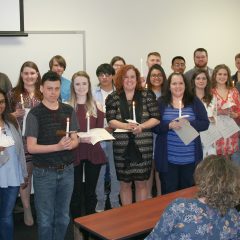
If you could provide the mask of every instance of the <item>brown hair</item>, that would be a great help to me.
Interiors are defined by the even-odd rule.
[[[224,64],[220,64],[218,65],[214,68],[211,80],[212,82],[212,88],[216,88],[217,85],[216,76],[219,70],[224,69],[227,71],[228,78],[226,84],[227,89],[229,89],[233,87],[231,75],[231,72],[228,66]]]
[[[211,102],[213,97],[211,91],[211,83],[209,75],[207,71],[203,69],[200,69],[195,72],[194,73],[191,80],[191,89],[193,94],[196,95],[196,89],[195,80],[199,74],[200,75],[201,73],[205,74],[207,80],[207,84],[204,90],[204,95],[203,100],[207,105],[208,107]]]
[[[24,68],[28,67],[34,69],[38,74],[37,80],[35,84],[35,88],[34,93],[35,97],[39,99],[40,100],[42,100],[42,94],[40,91],[41,80],[41,76],[39,70],[37,66],[34,62],[30,61],[28,61],[24,63],[23,64],[21,67],[18,81],[16,87],[12,89],[13,94],[14,102],[20,101],[20,94],[22,94],[25,92],[23,79],[21,75],[21,74],[24,70]],[[15,106],[14,107],[15,109]]]
[[[49,65],[50,70],[52,70],[54,60],[62,67],[63,67],[65,71],[66,67],[66,63],[65,59],[61,56],[59,55],[55,55],[57,56],[53,56],[50,60]]]
[[[209,155],[198,165],[195,171],[195,182],[199,189],[197,196],[201,198],[202,197],[206,199],[206,203],[211,207],[216,208],[220,211],[221,215],[225,215],[229,208],[233,208],[239,203],[240,197],[240,170],[239,166],[235,165],[231,160],[223,156]]]
[[[140,74],[139,70],[134,66],[132,65],[124,65],[117,73],[115,76],[115,83],[116,91],[119,93],[123,91],[123,83],[124,77],[126,74],[128,70],[132,69],[136,73],[136,77],[137,81],[136,88],[138,90],[142,90],[142,88]]]
[[[1,88],[0,90],[0,95],[1,93],[4,97],[5,101],[5,108],[2,114],[2,118],[5,123],[8,124],[10,123],[13,124],[16,129],[19,130],[19,126],[17,121],[15,117],[10,113],[10,107],[8,99],[6,94]]]

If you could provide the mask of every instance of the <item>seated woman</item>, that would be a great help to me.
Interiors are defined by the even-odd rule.
[[[234,207],[239,203],[240,189],[240,168],[236,166],[233,162],[223,156],[209,155],[197,166],[195,173],[195,181],[198,188],[197,199],[176,199],[167,207],[160,220],[155,227],[146,240],[169,239],[203,239],[214,240],[219,239],[223,240],[230,239],[240,239],[240,215]]]

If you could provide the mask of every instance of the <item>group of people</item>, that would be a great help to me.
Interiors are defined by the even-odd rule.
[[[161,55],[157,52],[150,53],[147,57],[148,72],[146,77],[134,66],[126,63],[122,57],[116,56],[108,63],[101,64],[95,72],[99,82],[97,88],[93,89],[89,75],[84,71],[79,71],[73,74],[71,81],[63,77],[67,62],[61,55],[54,56],[49,63],[50,70],[41,77],[37,65],[30,61],[24,63],[21,68],[17,85],[13,89],[10,81],[3,75],[6,81],[0,81],[0,137],[8,136],[14,140],[14,144],[6,147],[0,145],[0,239],[13,239],[13,221],[12,214],[19,191],[24,209],[24,223],[30,226],[34,224],[30,204],[31,182],[33,174],[34,197],[37,219],[39,240],[64,239],[70,219],[105,210],[107,197],[104,189],[106,175],[111,181],[111,190],[109,196],[111,208],[116,208],[152,197],[152,186],[155,178],[156,195],[169,193],[201,183],[196,173],[194,182],[194,174],[197,164],[206,156],[213,154],[227,157],[239,163],[239,143],[238,132],[227,138],[221,138],[206,148],[199,135],[187,145],[182,141],[178,132],[185,126],[191,126],[199,133],[207,130],[210,124],[216,124],[218,115],[225,115],[239,123],[240,117],[239,93],[237,89],[240,77],[240,54],[236,55],[236,64],[238,71],[232,78],[228,67],[223,64],[216,66],[213,71],[207,65],[208,56],[206,49],[200,48],[194,51],[195,67],[185,73],[185,59],[181,56],[174,57],[172,61],[172,73],[167,77],[161,65]],[[94,128],[103,128],[114,136],[115,141],[104,141],[92,144],[90,134],[81,135],[77,133],[87,132]],[[81,239],[81,233],[74,224],[74,240]],[[212,199],[204,191],[200,197],[207,197],[207,202]],[[225,214],[228,210],[220,208],[220,213]],[[151,235],[152,239],[156,239],[156,230]],[[212,202],[209,206],[220,207]],[[83,237],[87,239],[87,234],[83,232]]]

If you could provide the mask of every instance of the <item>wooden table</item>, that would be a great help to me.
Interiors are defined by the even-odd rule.
[[[80,226],[80,228],[84,229],[93,235],[98,237],[102,239],[113,240],[122,239],[126,239],[150,232],[153,228],[159,219],[164,210],[169,204],[173,200],[179,197],[188,198],[194,197],[197,190],[196,186],[191,188],[185,189],[172,193],[160,196],[150,199],[129,205],[90,215],[74,219],[76,223]]]

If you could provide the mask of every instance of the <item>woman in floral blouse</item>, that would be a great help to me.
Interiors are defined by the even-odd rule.
[[[233,87],[231,76],[230,68],[224,64],[221,64],[216,66],[213,72],[212,79],[212,87],[213,87],[212,91],[214,102],[216,102],[217,110],[217,115],[226,115],[238,122],[240,117],[240,102],[239,93],[237,89]],[[218,155],[231,155],[238,151],[238,133],[236,133],[226,139],[222,138],[216,141],[216,149]]]
[[[160,220],[150,234],[145,240],[158,240],[162,239],[167,240],[169,239],[188,240],[192,239],[197,240],[203,239],[208,240],[214,240],[218,239],[225,240],[229,239],[234,240],[240,239],[240,215],[234,207],[239,204],[240,188],[240,168],[233,164],[233,162],[223,156],[210,155],[197,166],[195,173],[195,181],[199,189],[196,199],[176,199],[167,207]]]

